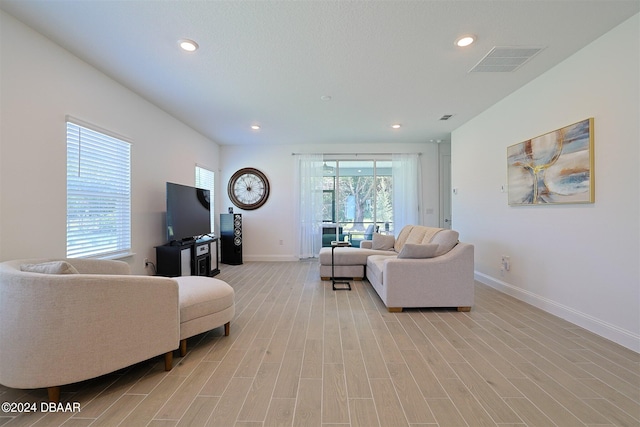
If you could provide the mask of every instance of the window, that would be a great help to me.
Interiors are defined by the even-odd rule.
[[[214,187],[215,179],[214,172],[203,167],[196,165],[195,170],[195,187],[205,189],[210,191],[210,215],[211,233],[213,233],[215,228],[214,193]]]
[[[335,190],[323,189],[323,222],[328,222],[335,223]],[[330,180],[329,183],[325,183],[326,186],[331,186],[333,189],[333,184]]]
[[[131,244],[131,218],[130,143],[122,139],[88,127],[79,121],[67,119],[67,256],[71,258],[84,257],[118,257],[130,254]]]
[[[371,239],[373,231],[378,230],[393,231],[392,176],[392,162],[388,160],[338,160],[324,162],[323,173],[323,191],[324,199],[323,220],[326,224],[323,232],[327,233],[327,228],[333,229],[331,238],[342,240],[346,238],[356,245],[363,239]]]

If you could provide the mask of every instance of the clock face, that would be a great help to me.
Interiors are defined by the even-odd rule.
[[[228,185],[228,195],[233,204],[241,209],[250,210],[257,209],[265,203],[269,195],[269,183],[266,176],[259,170],[252,168],[244,168],[237,171],[230,179]]]

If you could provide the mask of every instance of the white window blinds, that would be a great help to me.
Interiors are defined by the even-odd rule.
[[[195,170],[195,186],[198,188],[206,189],[210,191],[210,204],[211,202],[210,210],[211,216],[210,220],[211,226],[211,232],[214,233],[215,216],[214,189],[215,177],[214,172],[208,169],[201,166],[196,165]]]
[[[117,257],[129,254],[131,246],[131,218],[130,143],[68,120],[67,125],[67,256],[71,258],[82,257]]]

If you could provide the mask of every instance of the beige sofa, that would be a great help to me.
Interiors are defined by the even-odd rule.
[[[60,386],[100,376],[160,355],[165,355],[165,369],[171,369],[173,350],[177,348],[180,337],[179,324],[179,291],[177,281],[169,278],[129,275],[129,264],[118,261],[79,259],[55,260],[30,259],[0,262],[0,384],[18,389],[48,388],[50,401],[59,400]]]
[[[404,308],[415,307],[455,307],[460,311],[469,311],[474,302],[474,248],[471,244],[459,242],[457,231],[416,225],[406,225],[397,237],[374,234],[372,241],[364,240],[359,248],[349,247],[337,247],[333,253],[335,277],[362,279],[365,275],[389,311],[400,311]],[[323,280],[328,280],[331,276],[332,248],[323,248],[320,253],[320,275]]]

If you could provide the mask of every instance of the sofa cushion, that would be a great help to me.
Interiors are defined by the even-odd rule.
[[[405,244],[415,244],[428,243],[428,241],[424,241],[426,233],[429,228],[421,226],[414,226],[406,239]]]
[[[378,233],[374,233],[372,241],[373,241],[372,245],[372,249],[377,250],[394,250],[395,239],[393,235],[385,235]]]
[[[381,254],[386,255],[395,255],[394,251],[381,251],[377,250],[353,247],[338,247],[334,249],[334,261],[336,266],[343,265],[349,266],[352,265],[366,265],[368,256]],[[331,254],[332,248],[321,248],[319,255],[319,260],[321,265],[331,265]]]
[[[368,249],[372,249],[372,246],[373,242],[370,238],[369,240],[364,240],[360,242],[360,248]]]
[[[458,232],[453,230],[447,229],[443,229],[436,234],[431,240],[431,243],[438,244],[439,246],[434,256],[440,256],[445,254],[455,247],[458,242],[459,234]]]
[[[366,273],[368,278],[370,282],[383,283],[383,278],[384,262],[389,259],[394,259],[398,257],[394,255],[372,255],[368,257],[366,265]]]
[[[405,258],[412,258],[417,259],[426,258],[430,258],[434,257],[437,250],[438,250],[439,246],[438,244],[414,244],[406,243],[403,247],[401,251],[398,255],[398,259]]]
[[[20,270],[26,272],[30,272],[46,274],[78,274],[78,272],[72,265],[65,261],[53,261],[36,264],[20,264]]]
[[[395,242],[394,249],[396,252],[400,252],[402,248],[402,247],[406,242],[412,229],[415,227],[411,225],[405,225],[398,235]]]
[[[181,276],[174,279],[178,282],[179,289],[180,323],[184,323],[198,318],[221,312],[230,307],[234,306],[234,289],[224,281],[218,279],[202,276]]]
[[[432,243],[433,238],[444,229],[440,228],[430,227],[424,227],[425,231],[421,243],[425,244]]]
[[[405,244],[426,244],[432,242],[432,238],[442,230],[441,228],[413,225],[406,225],[401,231],[396,240],[394,247],[395,251],[399,253]]]

